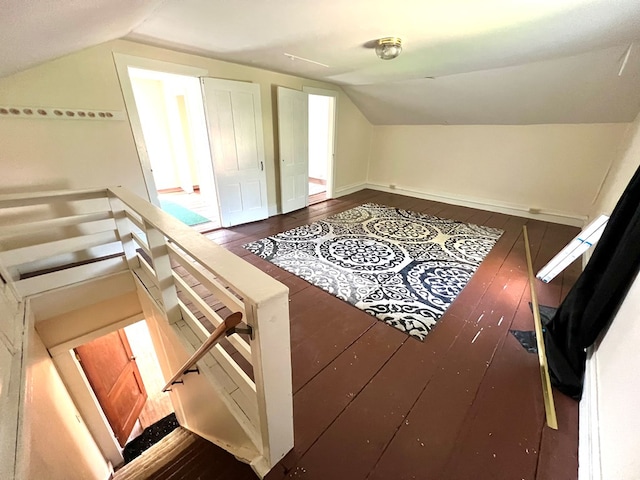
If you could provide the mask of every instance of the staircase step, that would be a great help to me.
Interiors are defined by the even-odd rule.
[[[115,473],[113,480],[189,480],[202,479],[213,480],[217,479],[254,480],[258,478],[249,466],[237,460],[230,454],[212,443],[182,427],[179,427],[130,463],[123,467]]]
[[[136,480],[149,479],[166,465],[172,462],[185,451],[188,451],[189,447],[198,437],[187,429],[179,427],[143,453],[137,458],[117,471],[113,478],[115,480]]]

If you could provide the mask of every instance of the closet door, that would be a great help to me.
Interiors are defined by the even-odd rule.
[[[250,83],[203,77],[201,80],[207,125],[220,212],[221,226],[226,227],[268,218],[268,213],[261,106],[259,85]]]
[[[308,93],[281,87],[277,89],[280,172],[280,178],[282,213],[287,213],[307,206],[309,194],[308,173],[309,169],[308,160]]]

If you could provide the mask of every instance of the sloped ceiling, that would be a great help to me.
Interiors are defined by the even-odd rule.
[[[374,124],[501,124],[623,122],[633,120],[640,109],[640,0],[325,0],[175,0],[155,1],[127,0],[41,1],[0,0],[4,12],[0,18],[0,73],[7,74],[53,57],[127,34],[126,38],[291,74],[340,84],[364,113]],[[372,41],[383,36],[400,36],[404,42],[404,53],[393,61],[378,60],[371,48]],[[325,65],[287,58],[286,53]]]
[[[149,16],[162,0],[0,0],[0,77],[5,76],[58,57],[126,35],[136,26]]]

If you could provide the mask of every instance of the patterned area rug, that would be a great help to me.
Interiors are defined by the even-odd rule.
[[[296,275],[402,331],[422,341],[467,283],[482,261],[502,234],[502,230],[455,221],[376,204],[366,204],[325,219],[244,245],[253,253]]]

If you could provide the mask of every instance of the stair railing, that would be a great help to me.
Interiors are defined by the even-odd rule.
[[[227,317],[211,334],[209,337],[201,346],[175,373],[163,388],[163,392],[169,391],[174,384],[182,383],[180,379],[185,375],[194,371],[192,369],[211,349],[215,345],[225,336],[235,333],[236,326],[240,324],[242,317],[242,313],[236,312]]]
[[[0,194],[0,276],[15,293],[18,300],[81,282],[129,271],[181,340],[189,353],[199,350],[203,342],[211,341],[198,364],[207,367],[208,378],[214,384],[222,400],[256,448],[256,456],[250,459],[252,466],[261,477],[293,448],[293,417],[288,295],[288,288],[243,259],[213,242],[148,202],[122,187],[77,190]],[[206,323],[227,333],[228,313],[234,321],[240,316],[251,331],[250,339],[233,332],[227,339],[238,355],[228,353],[218,341],[212,341]],[[250,363],[251,373],[246,373],[235,360]]]

